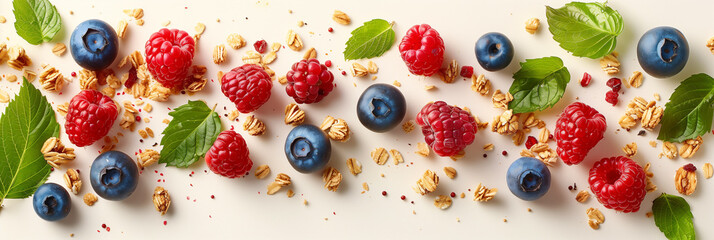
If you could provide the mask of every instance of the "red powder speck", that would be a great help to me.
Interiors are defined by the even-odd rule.
[[[107,227],[106,230],[108,233],[110,231],[110,227]]]
[[[50,168],[51,172],[54,171],[54,168]]]
[[[141,117],[139,116],[137,116],[135,117],[136,121],[141,121]]]
[[[456,193],[455,192],[451,192],[450,195],[452,198],[456,197]]]
[[[160,176],[164,176],[163,173],[160,173]]]
[[[327,60],[325,63],[326,68],[327,67],[331,67],[332,65],[332,64],[331,60]]]
[[[161,179],[158,179],[157,182],[161,182]]]
[[[165,179],[163,179],[162,182],[165,182]]]
[[[382,191],[382,195],[385,196],[387,195],[387,192],[386,191]]]
[[[347,73],[344,71],[341,72],[342,75],[346,75]]]
[[[336,215],[335,211],[334,213],[333,211],[333,215]]]
[[[328,32],[332,33],[333,32],[333,28],[331,27],[329,27],[328,30]]]
[[[190,200],[190,197],[188,196],[185,198],[188,200]]]
[[[163,221],[163,225],[167,225],[167,221]]]
[[[508,152],[504,150],[503,152],[502,150],[502,155],[505,156],[509,155],[508,154]]]
[[[107,228],[106,224],[102,224],[101,226],[104,230],[105,229]]]
[[[158,171],[156,170],[153,172],[158,173]]]
[[[193,184],[190,184],[191,187],[193,187]]]
[[[213,195],[209,196],[212,198],[210,199],[215,199],[215,196]]]
[[[71,72],[71,76],[73,77],[76,77],[77,73],[76,75],[76,72]]]
[[[404,196],[403,194],[401,197],[401,200],[405,200],[406,198],[405,194]]]

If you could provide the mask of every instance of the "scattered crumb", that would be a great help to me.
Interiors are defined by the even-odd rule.
[[[163,22],[162,23],[161,25],[165,27],[169,26],[171,23],[171,21],[169,20],[167,20]]]
[[[425,85],[424,89],[428,91],[436,89],[436,86],[432,85]]]
[[[401,87],[401,83],[395,80],[393,83],[393,85],[397,87]]]

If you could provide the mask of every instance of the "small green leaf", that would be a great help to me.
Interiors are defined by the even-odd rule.
[[[714,113],[714,100],[714,79],[706,74],[702,73],[693,75],[681,82],[671,95],[667,104],[666,103],[661,123],[662,123],[658,137],[660,140],[672,142],[682,142],[705,134],[711,130],[712,120]]]
[[[14,13],[16,21],[14,25],[18,35],[25,39],[29,44],[37,45],[43,42],[47,42],[51,41],[60,29],[62,25],[60,16],[55,6],[51,4],[48,0],[14,0],[13,3]]]
[[[390,23],[382,19],[374,19],[363,24],[363,25],[352,31],[352,35],[346,44],[346,47],[343,53],[346,60],[352,60],[357,59],[378,57],[391,48],[395,40],[395,33]]]
[[[214,110],[209,108],[203,101],[189,101],[188,103],[177,108],[168,114],[173,117],[167,127],[163,132],[164,136],[162,137],[161,144],[163,148],[160,153],[160,163],[166,163],[167,166],[172,166],[185,168],[197,161],[208,151],[216,139],[221,130],[222,126],[219,116]]]
[[[609,7],[604,3],[593,3],[571,2],[560,8],[556,9],[546,6],[546,13],[549,29],[553,36],[553,39],[559,43],[562,48],[570,52],[575,56],[596,59],[600,58],[610,53],[615,49],[617,41],[616,39],[623,29],[623,21],[621,15],[616,11]]]
[[[514,98],[509,104],[509,109],[512,109],[514,113],[524,113],[543,110],[547,108],[551,107],[561,99],[570,80],[570,74],[560,58],[556,57],[545,57],[537,59],[529,59],[524,62],[520,63],[521,69],[513,75],[514,81],[510,87],[509,91]]]
[[[2,142],[0,146],[0,205],[5,198],[17,199],[30,197],[37,188],[46,181],[50,173],[50,167],[44,159],[41,149],[47,138],[59,136],[59,125],[56,121],[54,111],[46,98],[33,85],[23,78],[23,84],[18,95],[8,105],[0,119],[0,138]]]
[[[656,226],[663,232],[668,239],[689,240],[695,239],[695,233],[693,224],[692,215],[689,204],[681,197],[664,193],[653,201],[652,210]]]

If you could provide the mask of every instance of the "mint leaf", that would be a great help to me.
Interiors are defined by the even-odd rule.
[[[659,140],[674,142],[682,142],[708,133],[711,129],[714,112],[714,100],[714,79],[706,74],[702,73],[693,75],[681,82],[669,98],[669,102],[665,105],[665,109],[662,118],[660,131],[658,137]]]
[[[553,36],[553,39],[559,43],[562,48],[570,52],[575,56],[596,59],[600,58],[612,52],[616,46],[616,37],[622,32],[623,26],[623,21],[621,15],[616,11],[602,3],[593,3],[571,2],[560,8],[556,9],[546,6],[546,13],[549,29]]]
[[[216,139],[222,128],[221,122],[218,114],[211,109],[202,101],[188,101],[188,103],[181,106],[168,114],[173,117],[167,127],[163,132],[164,136],[162,137],[161,144],[163,148],[160,153],[160,163],[166,163],[167,166],[172,166],[185,168],[197,161],[208,151]]]
[[[14,25],[18,35],[25,39],[29,44],[37,45],[43,42],[50,42],[61,28],[61,19],[56,7],[47,0],[14,0],[13,3],[14,13],[16,21]]]
[[[520,63],[521,69],[513,75],[514,81],[510,87],[509,91],[514,98],[509,104],[509,109],[512,109],[514,113],[524,113],[543,110],[552,106],[560,100],[564,93],[566,87],[570,80],[570,74],[560,58],[556,57],[546,57],[537,59],[528,59],[524,62]]]
[[[663,194],[653,201],[652,210],[656,226],[663,232],[668,239],[695,239],[695,233],[693,225],[692,215],[689,204],[682,197],[661,193]]]
[[[45,141],[51,137],[59,137],[59,125],[56,120],[54,110],[39,90],[23,78],[23,84],[18,95],[9,104],[0,118],[0,138],[2,142],[0,146],[0,180],[0,205],[5,198],[19,199],[31,196],[37,188],[46,181],[50,173],[50,167],[44,159],[41,149]]]
[[[357,59],[378,57],[391,48],[395,40],[395,33],[390,23],[382,19],[373,19],[373,20],[366,22],[361,26],[351,32],[352,35],[346,44],[346,47],[343,53],[346,60],[353,60]]]

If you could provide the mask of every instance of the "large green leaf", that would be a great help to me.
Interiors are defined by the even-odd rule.
[[[553,36],[553,39],[559,43],[562,48],[570,52],[575,56],[584,57],[588,57],[594,59],[600,58],[612,52],[616,46],[616,38],[622,31],[624,25],[621,15],[616,11],[609,7],[604,3],[593,3],[571,2],[560,8],[556,9],[546,6],[546,13],[549,29]]]
[[[395,40],[395,33],[392,28],[392,24],[382,19],[374,19],[363,24],[363,25],[352,31],[352,35],[347,42],[343,53],[346,60],[351,60],[365,58],[371,58],[380,56],[385,52],[391,48]]]
[[[509,109],[512,109],[514,113],[524,113],[543,110],[547,108],[551,107],[561,99],[570,80],[570,74],[560,58],[556,57],[545,57],[537,59],[529,59],[524,62],[520,63],[521,69],[513,75],[514,81],[510,87],[509,91],[514,98],[509,104]]]
[[[214,110],[209,108],[203,101],[189,101],[188,103],[177,108],[168,114],[173,118],[167,127],[163,132],[164,136],[162,137],[161,144],[163,148],[160,153],[160,163],[165,163],[169,166],[173,166],[185,168],[197,161],[208,151],[216,139],[221,130],[222,126],[219,116]]]
[[[671,142],[680,142],[700,136],[708,133],[711,129],[714,112],[714,100],[714,79],[706,74],[702,73],[693,75],[681,82],[680,86],[677,87],[670,97],[663,114],[658,139]]]
[[[43,42],[51,41],[60,29],[62,25],[60,16],[55,6],[54,6],[47,0],[14,0],[13,3],[14,13],[16,21],[14,25],[18,35],[25,39],[29,44],[37,45]]]
[[[24,77],[23,84],[18,95],[9,104],[0,119],[0,138],[2,142],[0,146],[0,203],[6,198],[25,198],[31,196],[38,187],[45,182],[50,173],[50,167],[45,161],[41,152],[42,145],[49,137],[57,137],[59,133],[59,125],[56,121],[54,111],[44,96],[31,84]]]
[[[695,240],[695,233],[693,225],[692,215],[689,204],[681,197],[664,193],[653,201],[652,210],[656,226],[663,232],[668,239],[689,240]]]

